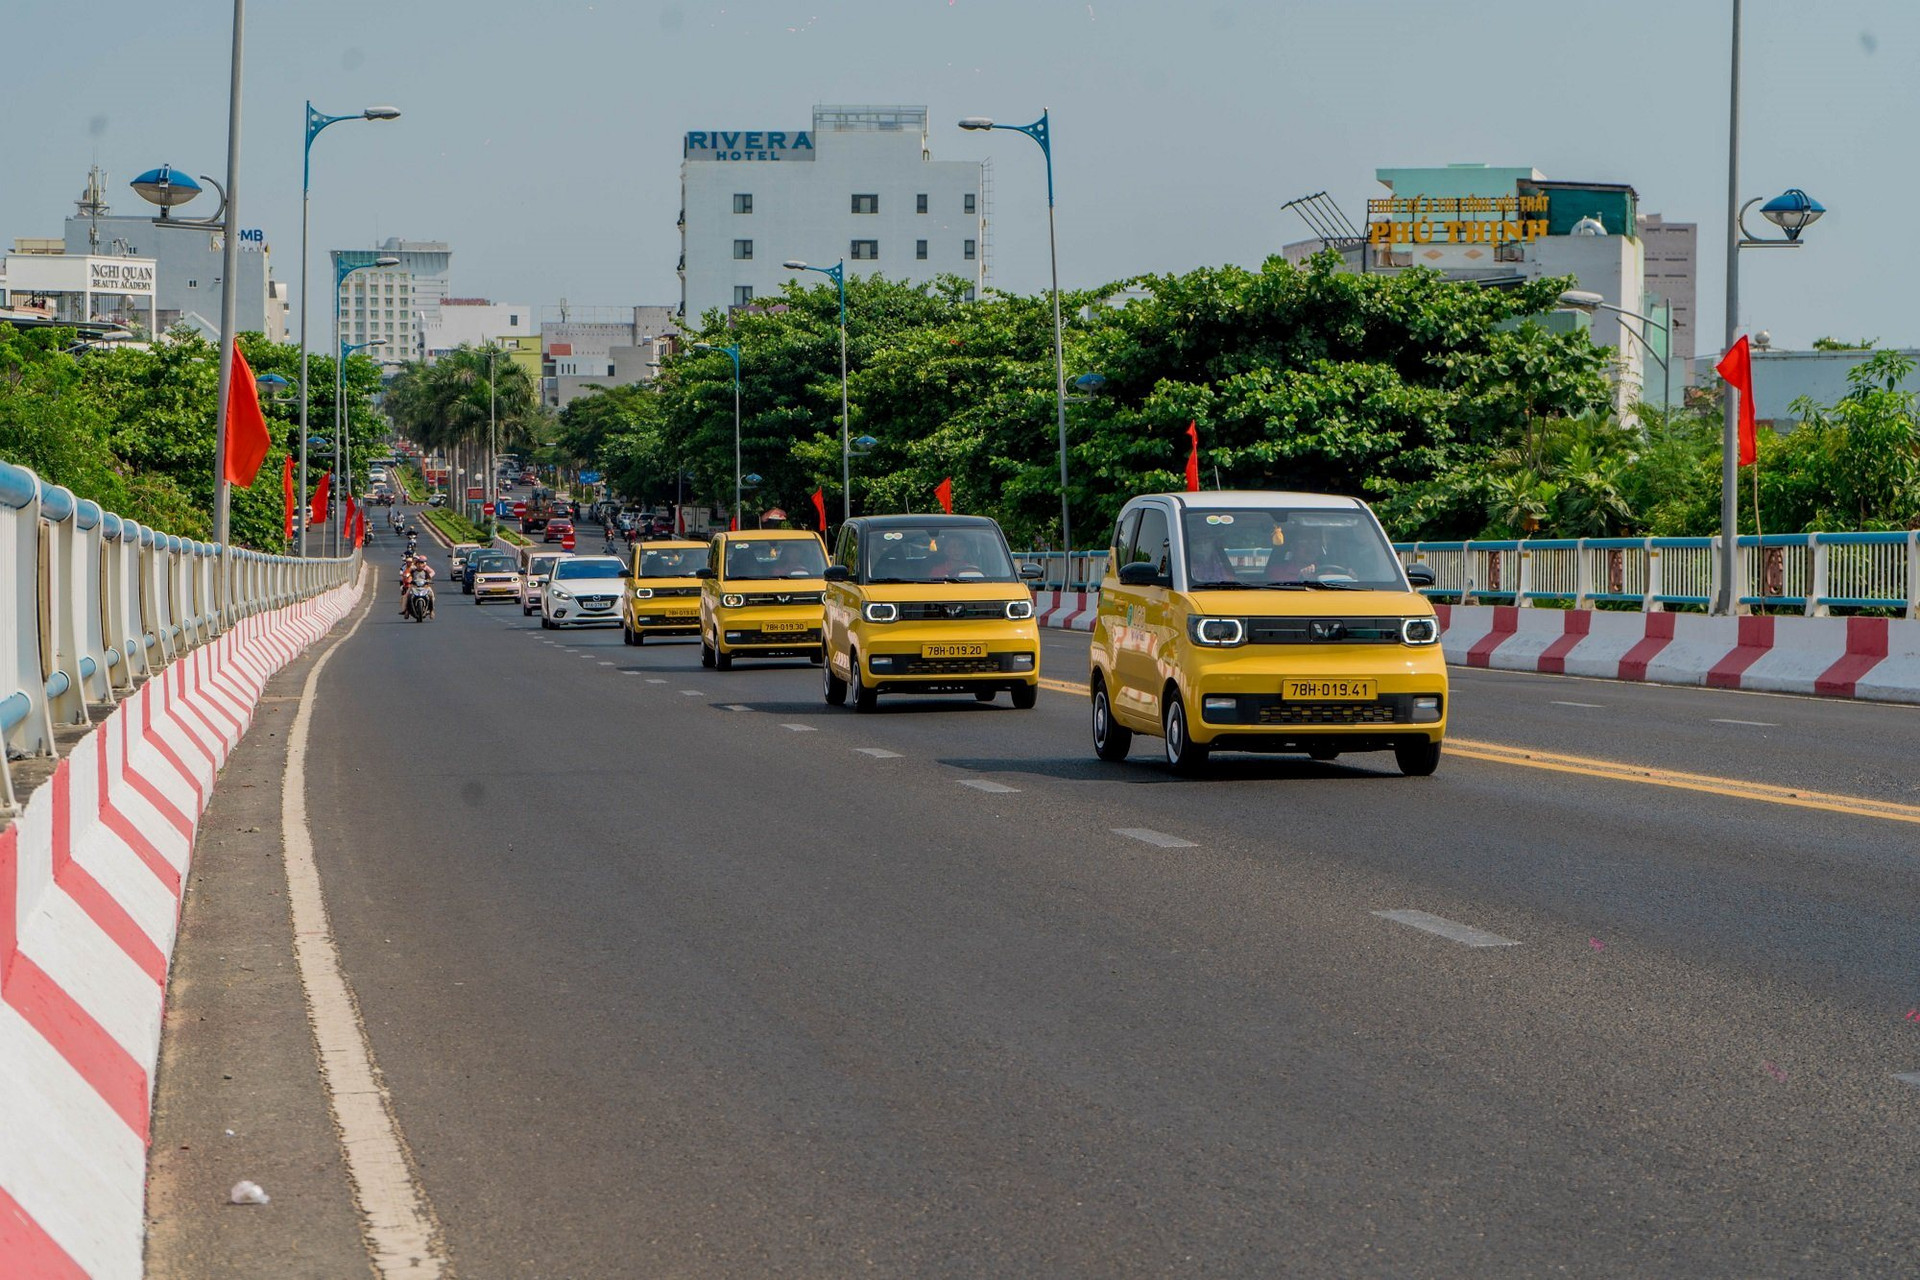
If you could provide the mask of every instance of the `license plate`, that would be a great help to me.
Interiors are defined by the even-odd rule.
[[[1339,679],[1289,679],[1284,682],[1283,697],[1290,701],[1374,701],[1377,696],[1375,680]]]
[[[922,645],[921,656],[928,659],[983,658],[987,657],[987,646],[983,643],[949,643]]]
[[[808,628],[806,623],[801,621],[769,621],[762,624],[760,628],[763,632],[770,634],[796,634],[805,632]]]

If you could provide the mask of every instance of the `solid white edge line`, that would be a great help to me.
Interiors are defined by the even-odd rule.
[[[1510,939],[1422,911],[1414,910],[1381,910],[1370,913],[1378,917],[1440,936],[1463,945],[1476,948],[1514,946],[1521,945],[1517,940]]]
[[[442,1232],[423,1187],[415,1183],[389,1095],[385,1090],[331,931],[308,823],[305,768],[317,682],[336,651],[355,635],[372,611],[371,596],[354,624],[319,656],[306,678],[289,738],[282,796],[283,857],[297,965],[319,1061],[321,1080],[333,1114],[371,1260],[380,1276],[440,1277],[446,1261]]]
[[[1117,828],[1110,830],[1115,834],[1160,848],[1183,848],[1198,847],[1197,843],[1177,836],[1151,829],[1141,828]]]
[[[1604,704],[1593,704],[1581,702],[1560,700],[1553,700],[1551,705],[1588,709],[1604,709]]]
[[[1763,722],[1737,719],[1715,718],[1709,722],[1715,723],[1748,727],[1781,727],[1777,722]]]

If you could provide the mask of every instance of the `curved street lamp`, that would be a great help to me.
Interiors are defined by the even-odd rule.
[[[848,397],[846,300],[845,279],[845,260],[841,259],[832,268],[814,267],[800,260],[788,260],[783,263],[785,269],[797,271],[811,271],[825,275],[833,281],[838,291],[841,358],[842,406],[843,506],[843,524],[850,519],[850,455]]]
[[[345,492],[350,492],[352,482],[341,471],[346,423],[344,404],[344,370],[346,353],[377,344],[369,343],[350,348],[343,341],[340,358],[336,360],[334,410],[335,419],[333,468],[337,485],[346,484]],[[342,331],[340,292],[347,277],[359,270],[396,266],[400,261],[397,256],[382,255],[372,261],[348,265],[336,264],[336,279],[334,295],[334,312],[337,330]],[[335,555],[343,553],[341,532],[335,524]],[[383,339],[376,345],[385,345]]]
[[[737,344],[725,345],[696,343],[692,344],[693,350],[718,351],[727,354],[731,360],[734,378],[735,460],[735,482],[734,529],[742,528],[742,513],[743,509],[741,463],[741,381],[740,348]],[[750,478],[756,485],[760,479],[757,475]]]
[[[1054,186],[1051,153],[1049,112],[1044,109],[1040,119],[1028,125],[1000,125],[989,117],[971,116],[958,121],[960,129],[974,131],[1009,130],[1025,134],[1042,149],[1046,171],[1050,257],[1051,261],[1057,391],[1057,414],[1062,520],[1062,545],[1070,568],[1072,551],[1068,486],[1066,391],[1058,268]]]
[[[303,151],[302,215],[300,273],[301,314],[300,319],[300,349],[301,353],[299,391],[301,434],[305,438],[308,419],[308,284],[310,161],[312,146],[317,135],[330,125],[349,120],[391,120],[399,118],[401,112],[390,106],[371,106],[356,115],[330,115],[317,111],[309,100],[306,104],[306,118]],[[308,457],[303,447],[299,465],[300,493],[305,494],[308,481]],[[305,555],[305,507],[298,515],[300,530],[296,554]]]
[[[1660,330],[1667,338],[1669,349],[1666,357],[1656,353],[1644,332],[1636,333],[1622,322],[1621,329],[1638,340],[1647,354],[1656,360],[1663,372],[1663,410],[1671,408],[1670,381],[1671,331],[1669,326],[1647,315],[1605,302],[1602,294],[1590,291],[1570,290],[1560,294],[1558,300],[1562,307],[1588,313],[1598,310],[1609,312],[1621,317],[1639,320],[1645,326]]]

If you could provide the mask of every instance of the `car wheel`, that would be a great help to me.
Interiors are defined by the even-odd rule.
[[[1191,776],[1203,772],[1211,747],[1193,743],[1189,736],[1184,702],[1177,689],[1169,686],[1163,699],[1163,736],[1166,762],[1175,773],[1185,776]]]
[[[849,651],[849,664],[851,675],[849,686],[852,693],[855,711],[861,713],[872,713],[877,709],[878,689],[866,685],[859,675],[860,665],[858,651]]]
[[[1034,708],[1037,703],[1038,685],[1022,685],[1014,686],[1011,694],[1013,706],[1017,709],[1025,710]]]
[[[823,663],[823,691],[824,701],[831,706],[843,706],[847,700],[848,686],[846,681],[837,676],[830,663]]]
[[[1100,759],[1112,762],[1124,761],[1129,751],[1133,736],[1132,731],[1116,722],[1113,717],[1106,688],[1103,681],[1095,678],[1092,696],[1092,729],[1095,752]]]
[[[541,622],[542,629],[551,630],[556,629],[556,624],[550,619],[543,616]]]
[[[734,662],[733,655],[720,648],[716,647],[714,654],[714,667],[721,671],[731,670]]]
[[[814,665],[823,665],[825,660],[824,648],[809,655],[809,662]]]
[[[1404,776],[1414,777],[1431,776],[1436,770],[1442,754],[1442,743],[1437,741],[1398,745],[1394,749],[1397,764]]]
[[[632,644],[637,647],[645,644],[645,633],[636,631],[633,634]]]
[[[986,690],[975,690],[974,695],[977,702],[984,703],[991,703],[995,701],[997,695],[997,691],[988,689]]]
[[[701,665],[706,668],[713,668],[715,664],[715,653],[703,633],[701,637],[700,654]]]

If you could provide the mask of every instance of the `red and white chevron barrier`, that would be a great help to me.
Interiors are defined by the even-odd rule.
[[[1044,627],[1091,632],[1098,607],[1099,592],[1042,590],[1034,592],[1035,619]]]
[[[247,729],[266,680],[346,614],[360,594],[354,584],[246,619],[158,671],[75,746],[0,838],[0,1275],[15,1280],[44,1277],[138,1277],[142,1270],[145,1177],[150,1111],[169,963],[196,829],[220,769]]]
[[[1882,618],[1714,617],[1700,614],[1620,612],[1439,604],[1443,647],[1449,662],[1478,667],[1721,688],[1920,703],[1920,623]]]

